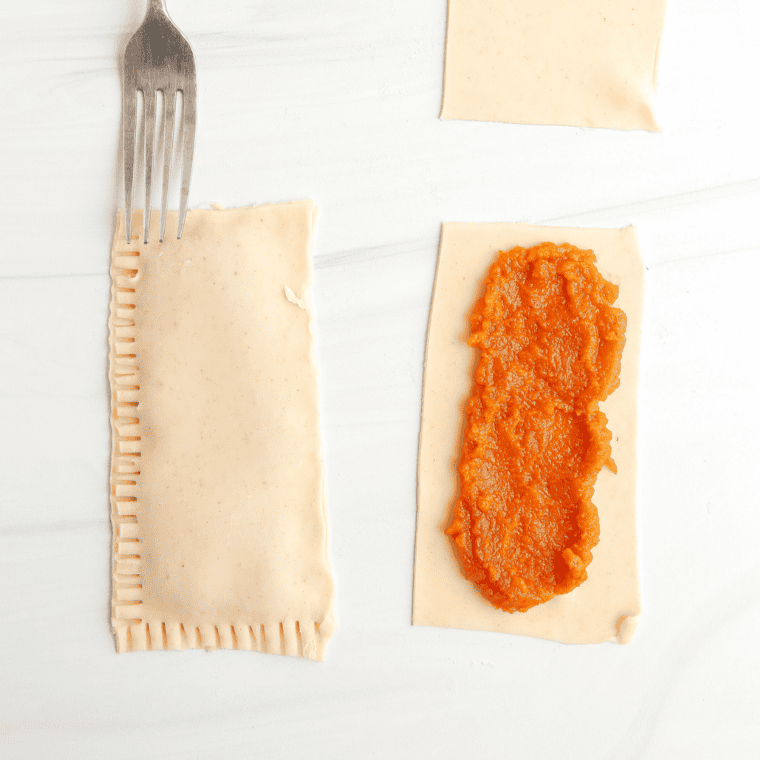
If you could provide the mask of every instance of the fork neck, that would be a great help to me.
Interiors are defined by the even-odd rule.
[[[149,0],[148,5],[148,9],[146,15],[151,15],[155,14],[160,15],[167,15],[167,10],[165,6],[165,0]]]

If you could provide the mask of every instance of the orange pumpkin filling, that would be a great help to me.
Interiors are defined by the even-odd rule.
[[[597,475],[604,465],[615,471],[606,416],[597,407],[619,384],[620,361],[625,341],[626,315],[613,305],[619,288],[604,279],[595,266],[595,255],[568,245],[543,244],[527,249],[519,247],[499,253],[485,280],[485,294],[473,307],[469,345],[480,349],[472,393],[466,407],[466,424],[459,468],[460,491],[447,534],[453,538],[466,576],[495,607],[510,612],[527,610],[583,583],[599,534],[598,513],[591,500]]]

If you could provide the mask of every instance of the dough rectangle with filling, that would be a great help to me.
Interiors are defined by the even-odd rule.
[[[330,572],[311,301],[313,232],[319,210],[311,200],[292,203],[224,210],[190,210],[181,239],[158,240],[158,211],[151,217],[150,244],[125,240],[123,212],[119,213],[112,253],[112,298],[110,324],[112,412],[113,623],[118,652],[152,649],[233,648],[322,659],[335,626],[333,581]],[[132,229],[142,230],[141,213],[136,213]],[[176,213],[169,212],[168,229],[176,229]]]
[[[642,324],[644,271],[635,229],[594,229],[543,227],[521,224],[476,224],[456,223],[443,225],[427,341],[418,469],[418,504],[412,624],[511,633],[570,643],[630,642],[641,615],[637,552],[636,505],[638,367]],[[598,474],[593,501],[599,512],[600,539],[588,569],[588,579],[576,589],[522,613],[496,610],[462,574],[451,540],[445,534],[459,487],[457,471],[466,403],[470,393],[476,351],[467,345],[470,312],[482,289],[484,277],[499,250],[532,246],[543,242],[566,243],[595,252],[599,273],[620,288],[616,305],[627,314],[626,342],[621,362],[620,385],[599,408],[607,415],[612,436],[612,455],[619,469],[616,475],[605,468]]]
[[[623,0],[576,0],[567,3],[556,0],[449,0],[443,106],[441,118],[504,122],[659,131],[652,104],[656,87],[658,54],[665,14],[665,0],[644,0],[634,3]]]

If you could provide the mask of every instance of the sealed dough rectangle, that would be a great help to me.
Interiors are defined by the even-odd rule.
[[[442,118],[505,122],[658,131],[652,105],[656,87],[658,51],[665,17],[665,0],[644,0],[635,3],[624,0],[468,0],[449,0],[449,5]]]
[[[570,643],[630,642],[641,614],[637,553],[636,502],[638,369],[642,320],[644,274],[635,229],[592,229],[543,227],[521,224],[477,224],[456,223],[443,225],[427,342],[418,469],[418,503],[412,624],[511,633]],[[484,277],[500,250],[537,245],[542,242],[565,243],[595,251],[599,273],[620,288],[616,305],[627,314],[626,342],[621,362],[620,385],[599,408],[606,413],[612,436],[612,455],[618,467],[617,475],[603,468],[597,479],[593,501],[599,513],[600,539],[587,570],[589,578],[576,589],[524,612],[508,613],[493,607],[461,573],[452,541],[445,534],[459,489],[457,466],[460,456],[465,406],[471,390],[476,351],[467,345],[471,308],[482,293]]]
[[[313,276],[311,256],[317,208],[311,200],[292,203],[225,210],[195,210],[188,213],[182,239],[158,240],[158,211],[151,216],[150,244],[125,240],[124,215],[120,211],[112,251],[112,296],[110,326],[110,377],[112,396],[113,627],[119,652],[149,649],[233,648],[322,659],[335,626],[333,581],[329,567],[323,465],[319,425],[313,320],[309,292]],[[133,229],[142,230],[141,213],[134,216]],[[168,229],[176,228],[176,214],[170,211]]]

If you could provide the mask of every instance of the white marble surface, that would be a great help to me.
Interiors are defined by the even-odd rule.
[[[116,655],[109,627],[108,393],[106,375],[108,256],[119,192],[120,49],[144,13],[142,0],[2,1],[0,12],[0,230],[0,707],[1,758],[418,758],[422,757],[739,758],[760,757],[760,630],[758,324],[760,161],[757,102],[759,5],[753,0],[669,0],[657,109],[664,134],[439,121],[446,0],[215,0],[169,0],[170,13],[195,47],[201,106],[191,202],[235,205],[313,197],[324,207],[317,238],[315,293],[333,567],[338,585],[339,628],[324,664],[240,652]],[[637,225],[648,272],[642,384],[640,523],[645,616],[632,645],[577,647],[501,635],[410,627],[417,443],[424,341],[440,225],[442,220],[523,221],[585,226]]]

